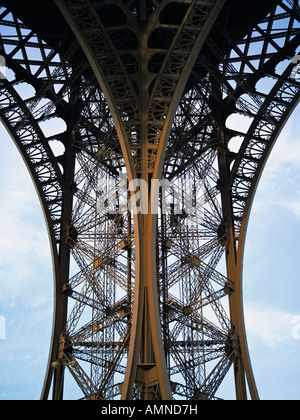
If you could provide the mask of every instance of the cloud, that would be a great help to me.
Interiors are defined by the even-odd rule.
[[[6,339],[0,341],[0,368],[1,372],[0,387],[0,399],[11,399],[18,398],[22,399],[39,398],[39,394],[42,387],[47,361],[46,354],[49,350],[51,334],[53,313],[53,281],[52,262],[47,230],[39,200],[28,171],[12,141],[4,129],[0,126],[1,147],[0,162],[1,171],[0,184],[0,315],[6,319]]]
[[[269,347],[275,348],[283,344],[287,344],[287,342],[293,340],[293,329],[295,326],[293,323],[295,319],[295,314],[286,312],[277,308],[270,307],[266,307],[263,302],[260,306],[256,303],[246,303],[245,307],[246,307],[245,313],[247,334],[253,345],[258,341]]]
[[[51,266],[51,257],[47,231],[43,215],[35,189],[26,167],[16,149],[11,145],[12,141],[1,128],[0,133],[2,138],[0,196],[0,282],[1,286],[0,293],[0,305],[13,304],[15,299],[29,297],[28,293],[34,296],[33,290],[38,277],[43,272],[50,275],[49,281],[52,281]]]

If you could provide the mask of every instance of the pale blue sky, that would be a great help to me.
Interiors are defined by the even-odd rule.
[[[300,169],[299,107],[283,132],[271,156],[258,190],[250,222],[245,258],[244,283],[245,305],[249,345],[258,387],[262,399],[300,399],[300,340],[295,340],[292,335],[294,317],[300,314],[300,283],[299,279],[300,239]],[[6,340],[0,340],[0,400],[15,399],[39,399],[47,362],[52,323],[53,288],[51,258],[46,228],[38,198],[24,164],[8,134],[0,127],[1,152],[0,157],[1,176],[0,185],[0,316],[6,319]]]
[[[300,340],[293,339],[294,318],[300,314],[300,277],[299,273],[300,247],[300,154],[299,113],[300,107],[298,107],[289,121],[277,143],[266,167],[256,196],[250,221],[245,258],[244,277],[245,310],[248,329],[249,345],[258,386],[262,398],[269,399],[300,399]]]

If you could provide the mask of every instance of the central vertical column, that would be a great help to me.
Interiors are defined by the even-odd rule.
[[[161,14],[171,3],[167,0],[161,0],[150,17],[141,0],[137,19],[127,12],[125,19],[128,29],[136,35],[137,43],[134,50],[129,42],[130,60],[136,61],[136,72],[126,66],[126,50],[119,52],[111,36],[111,29],[106,26],[98,5],[89,0],[55,0],[82,48],[98,80],[115,122],[129,181],[134,184],[133,196],[142,183],[147,186],[142,193],[139,207],[144,211],[137,211],[138,204],[133,201],[136,262],[136,273],[134,297],[127,367],[124,382],[121,386],[122,399],[155,399],[172,400],[172,395],[165,357],[161,328],[158,289],[158,278],[156,270],[157,212],[153,210],[151,181],[161,179],[168,140],[177,108],[192,70],[206,39],[226,0],[212,0],[208,2],[200,2],[196,0],[182,0],[175,23],[171,19],[170,24],[161,23]],[[167,28],[169,33],[162,45],[150,46],[150,38],[156,40],[155,31],[165,32]],[[155,57],[162,61],[158,69]],[[125,27],[118,28],[123,32]]]
[[[136,279],[133,314],[130,344],[128,358],[127,370],[122,390],[122,400],[132,399],[134,386],[140,397],[145,400],[159,399],[168,400],[172,399],[171,387],[168,376],[161,331],[158,286],[158,279],[156,269],[156,246],[157,216],[151,212],[151,194],[147,197],[142,195],[141,200],[146,200],[148,205],[149,210],[147,214],[138,213],[134,215],[135,221],[136,255]],[[151,191],[150,184],[149,191]]]
[[[134,215],[135,248],[136,254],[136,270],[134,302],[127,370],[122,390],[122,400],[129,400],[135,398],[146,400],[160,399],[167,400],[172,400],[171,386],[168,375],[163,343],[160,316],[157,264],[157,212],[152,201],[152,192],[153,168],[149,163],[149,156],[152,150],[157,150],[158,144],[149,144],[149,95],[148,88],[151,80],[148,69],[149,53],[147,46],[149,35],[149,29],[145,22],[145,28],[141,30],[139,55],[140,71],[138,75],[140,94],[138,99],[140,114],[140,122],[139,126],[140,134],[140,166],[131,172],[136,172],[137,179],[131,181],[132,207]],[[157,142],[161,141],[160,130],[157,129]],[[163,155],[156,156],[157,160],[164,159]]]

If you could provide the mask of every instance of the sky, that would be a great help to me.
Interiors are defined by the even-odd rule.
[[[300,316],[300,278],[299,273],[300,241],[299,237],[300,229],[300,156],[299,115],[300,107],[298,106],[278,140],[266,167],[257,192],[253,207],[248,230],[244,266],[244,292],[245,310],[249,347],[258,388],[262,399],[283,400],[300,400],[300,329],[299,324]]]
[[[53,285],[52,262],[47,232],[42,211],[33,184],[21,157],[10,137],[1,125],[0,132],[0,140],[1,144],[0,163],[1,172],[0,183],[0,316],[5,319],[6,332],[6,340],[0,339],[0,399],[37,399],[41,390],[43,377],[45,373],[50,343],[53,305]]]
[[[282,133],[272,153],[260,183],[254,203],[248,231],[244,267],[244,294],[245,314],[250,352],[261,400],[300,400],[300,283],[299,279],[300,219],[300,169],[299,106]],[[38,198],[27,170],[12,140],[1,125],[0,130],[1,151],[0,156],[1,175],[0,180],[0,400],[34,400],[39,399],[48,358],[52,326],[53,294],[53,277],[51,256],[46,227]]]

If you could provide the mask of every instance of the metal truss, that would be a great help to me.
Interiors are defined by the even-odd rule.
[[[19,1],[0,1],[0,54],[5,57],[8,78],[0,80],[0,117],[25,160],[36,186],[46,218],[53,252],[55,279],[55,316],[52,345],[42,398],[63,399],[66,375],[73,379],[83,399],[158,399],[214,400],[218,398],[222,383],[230,373],[234,379],[237,399],[247,399],[247,386],[252,399],[259,399],[248,353],[242,306],[242,264],[247,224],[257,184],[276,139],[300,99],[300,84],[292,75],[294,57],[300,42],[300,14],[298,2],[293,0],[259,1],[246,2],[238,7],[232,0],[123,0],[47,0],[30,15]],[[135,214],[128,204],[138,189],[129,192],[128,187],[137,178],[149,185],[149,209],[153,203],[153,180],[165,179],[172,183],[168,193],[168,211],[163,211],[164,196],[159,194],[157,214]],[[236,115],[244,116],[249,123],[245,129],[232,124]],[[53,28],[45,19],[44,13],[56,20]],[[195,210],[188,214],[188,201]]]

